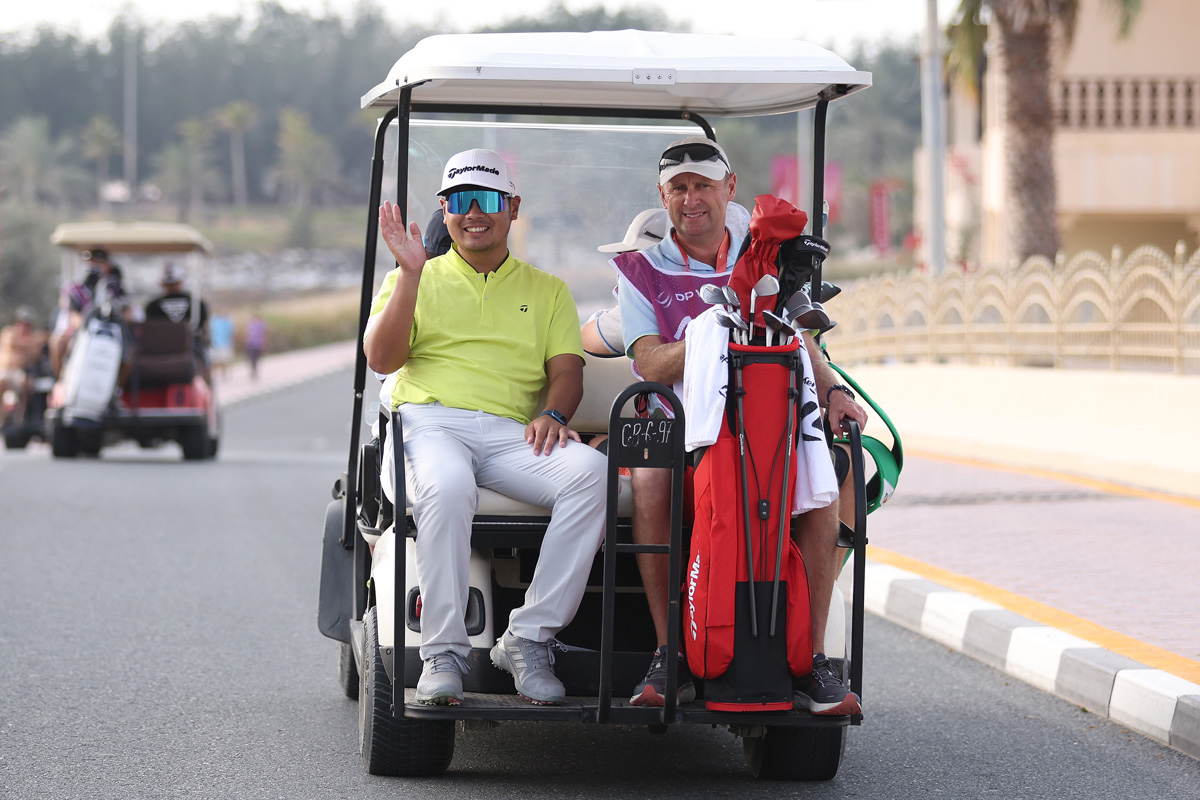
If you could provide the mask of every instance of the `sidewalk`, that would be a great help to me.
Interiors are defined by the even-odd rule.
[[[870,519],[866,594],[867,610],[1192,756],[1200,759],[1200,582],[1193,577],[1200,554],[1200,465],[1189,458],[1200,451],[1200,379],[1159,375],[896,365],[853,369],[853,376],[889,413],[905,440],[906,464],[895,497]],[[352,342],[263,358],[256,382],[242,362],[217,382],[222,403],[233,406],[354,364]],[[1135,411],[1125,407],[1131,396],[1148,396]]]
[[[225,374],[216,376],[215,384],[218,397],[223,406],[233,406],[342,369],[353,367],[355,362],[355,346],[353,342],[342,342],[309,349],[268,355],[260,359],[257,378],[251,376],[249,362],[239,361],[229,366]]]
[[[868,610],[1200,759],[1200,595],[1194,572],[1200,558],[1200,435],[1200,378],[1152,374],[956,367],[937,365],[890,365],[853,368],[852,375],[882,405],[902,434],[908,458],[895,497],[869,521]]]

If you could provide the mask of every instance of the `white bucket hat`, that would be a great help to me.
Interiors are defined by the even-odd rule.
[[[666,237],[670,227],[669,217],[665,208],[651,208],[639,212],[633,219],[621,241],[599,246],[598,251],[608,253],[620,253],[641,250],[659,243]]]

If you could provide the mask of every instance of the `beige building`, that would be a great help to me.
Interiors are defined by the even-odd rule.
[[[1181,239],[1190,253],[1200,242],[1200,50],[1193,41],[1200,28],[1200,4],[1194,0],[1161,0],[1143,5],[1129,37],[1118,39],[1116,16],[1102,0],[1082,0],[1074,40],[1056,59],[1052,87],[1057,123],[1054,145],[1058,192],[1058,221],[1066,257],[1087,249],[1106,254],[1116,245],[1126,252],[1149,243],[1171,254]],[[954,91],[948,115],[946,180],[947,260],[1004,266],[1012,258],[1006,243],[1003,105],[1003,71],[997,63],[996,47],[989,47],[989,64],[983,90],[982,126],[972,100]],[[917,153],[917,225],[926,214],[922,200],[923,154]]]

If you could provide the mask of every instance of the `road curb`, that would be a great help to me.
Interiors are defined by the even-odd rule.
[[[944,586],[898,567],[867,561],[864,605],[869,612],[999,669],[1012,676],[1200,760],[1200,685],[1145,665],[1080,638],[1026,618],[993,603]]]

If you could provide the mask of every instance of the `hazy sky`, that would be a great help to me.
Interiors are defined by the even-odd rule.
[[[733,33],[737,35],[800,38],[846,51],[856,40],[873,41],[888,37],[902,41],[919,35],[924,28],[927,0],[685,0],[602,0],[610,10],[643,5],[690,10],[693,31],[703,33]],[[92,39],[104,33],[113,17],[130,7],[146,22],[176,22],[213,15],[252,14],[259,4],[257,0],[38,0],[3,0],[4,11],[0,13],[0,33],[28,31],[45,22]],[[456,0],[446,4],[408,0],[390,0],[381,4],[394,23],[414,22],[453,31],[502,22],[510,17],[537,13],[551,5],[552,0]],[[286,8],[319,14],[327,10],[342,13],[351,12],[359,0],[278,0]],[[944,23],[958,4],[958,0],[939,0],[939,16]],[[573,9],[592,7],[600,0],[567,0],[566,5]]]

